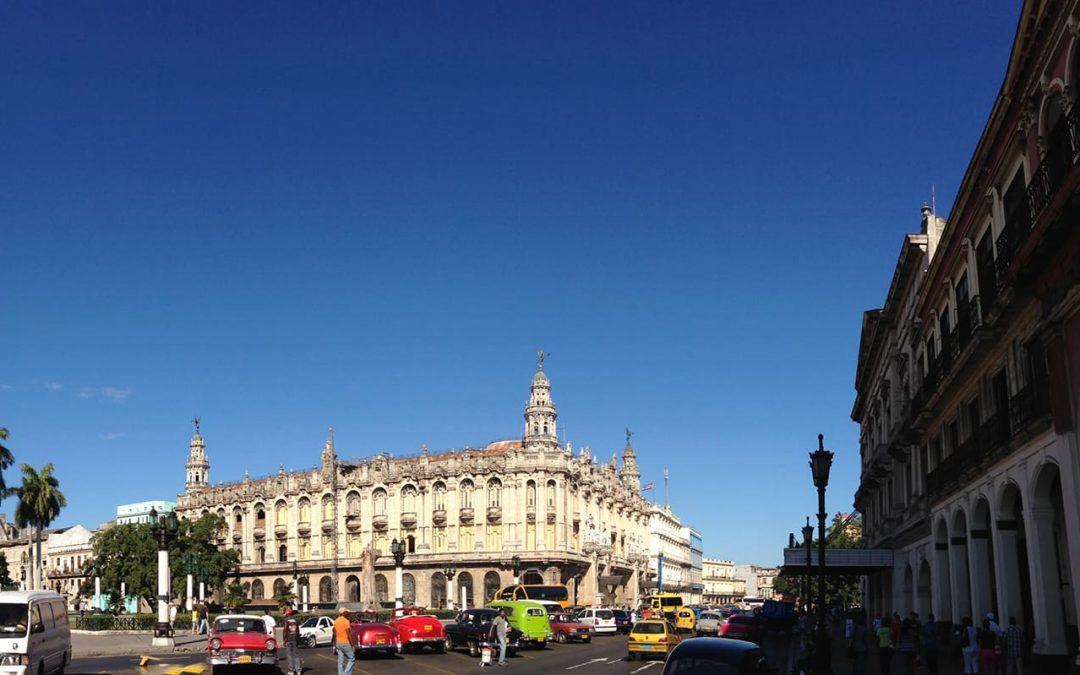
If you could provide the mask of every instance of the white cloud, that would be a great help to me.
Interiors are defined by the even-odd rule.
[[[132,390],[128,388],[106,387],[101,389],[101,394],[105,397],[118,402],[124,401],[132,395]]]
[[[49,382],[45,384],[45,389],[52,391],[60,391],[64,388],[63,384],[56,382]]]
[[[101,440],[110,441],[118,439],[126,435],[122,432],[107,432],[100,435]]]
[[[9,384],[0,384],[0,390],[7,392],[13,391],[14,390],[14,386]]]

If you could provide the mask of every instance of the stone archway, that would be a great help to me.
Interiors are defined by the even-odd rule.
[[[972,617],[970,578],[968,551],[968,540],[967,515],[961,507],[954,513],[949,533],[949,543],[950,563],[953,583],[954,615],[958,621],[966,617]]]
[[[345,580],[345,584],[346,598],[348,602],[355,603],[360,602],[361,592],[361,586],[359,578],[355,575],[348,575]]]
[[[914,576],[913,570],[910,564],[907,564],[904,569],[900,605],[900,611],[901,615],[906,617],[913,611],[915,599]]]
[[[1024,518],[1024,505],[1020,489],[1015,483],[1009,482],[1004,486],[999,499],[996,524],[997,536],[996,546],[999,558],[1000,595],[999,600],[1002,611],[1002,620],[1006,622],[1009,616],[1014,616],[1029,635],[1033,632],[1033,611],[1030,592],[1031,582]]]
[[[922,559],[919,568],[916,589],[916,594],[915,611],[919,612],[921,619],[926,620],[927,615],[932,614],[932,574],[930,566],[926,559]]]
[[[974,617],[982,617],[989,612],[999,613],[994,555],[990,505],[987,499],[980,498],[973,509],[970,536],[969,554],[970,558],[972,598]]]
[[[1036,653],[1054,658],[1067,655],[1069,651],[1067,625],[1076,626],[1076,613],[1071,592],[1063,592],[1062,571],[1069,573],[1071,563],[1068,552],[1068,534],[1066,530],[1060,472],[1055,462],[1046,462],[1038,471],[1032,484],[1031,503],[1028,519],[1032,529],[1028,541],[1032,578],[1031,590],[1035,616]]]
[[[937,591],[934,606],[939,621],[959,622],[959,617],[954,616],[951,587],[952,582],[951,565],[949,550],[948,528],[944,517],[939,517],[934,527],[934,551],[935,577],[939,580],[936,586]]]

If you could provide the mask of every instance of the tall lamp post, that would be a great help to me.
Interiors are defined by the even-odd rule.
[[[176,536],[178,529],[178,523],[175,513],[162,514],[160,517],[153,507],[149,515],[151,531],[158,544],[158,590],[157,605],[158,615],[152,642],[153,646],[173,647],[174,643],[169,618],[170,576],[168,544]]]
[[[395,580],[396,588],[395,607],[400,608],[404,606],[403,599],[403,564],[406,551],[406,545],[403,539],[400,541],[395,538],[391,544],[391,551],[395,564]]]
[[[448,609],[453,607],[454,588],[453,583],[453,579],[457,571],[452,565],[448,565],[443,569],[443,573],[446,580],[446,601]]]
[[[813,480],[818,493],[818,512],[819,538],[818,542],[819,556],[819,574],[817,630],[817,643],[815,651],[815,673],[822,675],[831,673],[831,651],[826,627],[825,586],[826,569],[825,564],[826,517],[825,506],[825,495],[833,458],[833,453],[823,448],[823,434],[818,434],[819,445],[816,451],[809,454]]]
[[[806,565],[805,572],[803,576],[804,585],[803,602],[803,612],[805,617],[809,610],[810,606],[809,599],[812,587],[810,579],[811,569],[811,556],[813,533],[813,527],[809,522],[809,515],[806,519],[806,524],[802,529],[803,540],[806,551]]]

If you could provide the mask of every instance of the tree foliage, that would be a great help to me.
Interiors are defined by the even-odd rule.
[[[8,439],[9,433],[8,429],[4,427],[0,427],[0,496],[7,496],[9,493],[3,475],[3,471],[12,466],[14,462],[14,458],[12,452],[6,446],[4,442]]]
[[[91,574],[100,577],[103,591],[119,597],[120,582],[125,582],[127,595],[141,597],[150,607],[156,607],[157,587],[157,542],[148,523],[118,525],[98,533],[93,540],[94,555],[90,567]],[[177,534],[169,543],[172,597],[183,597],[186,592],[186,574],[191,573],[195,578],[195,582],[204,581],[209,592],[222,587],[227,576],[235,573],[239,560],[239,552],[232,549],[219,550],[213,542],[214,535],[222,520],[214,514],[208,514],[195,521],[181,520]]]
[[[17,588],[17,583],[10,577],[6,554],[0,551],[0,590],[12,590]]]
[[[838,513],[833,518],[826,532],[826,548],[843,549],[862,548],[863,544],[861,516],[857,515],[847,518]],[[856,575],[829,575],[826,587],[826,605],[848,607],[858,605],[861,601],[860,577]],[[793,597],[802,596],[802,568],[795,574],[780,574],[774,581],[774,589],[777,594]],[[818,597],[818,577],[816,568],[812,570],[810,596],[812,602],[816,602]],[[816,554],[819,539],[814,539],[812,545]]]
[[[36,588],[43,588],[42,533],[56,518],[62,509],[67,506],[66,498],[59,488],[59,482],[54,473],[54,464],[46,463],[39,472],[30,465],[25,463],[20,466],[23,472],[21,486],[10,491],[19,498],[15,511],[15,523],[21,528],[32,527],[35,535],[36,552],[31,587]]]
[[[243,586],[239,580],[234,580],[225,587],[222,601],[225,608],[232,609],[240,608],[247,604],[248,600],[244,590]]]
[[[297,598],[291,587],[291,586],[286,585],[279,590],[277,594],[275,594],[274,599],[282,611],[294,606]]]

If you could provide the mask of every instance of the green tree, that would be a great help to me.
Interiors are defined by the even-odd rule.
[[[242,585],[239,580],[236,580],[226,585],[223,595],[223,605],[229,609],[238,609],[246,605],[248,601]]]
[[[3,471],[11,467],[15,461],[12,452],[5,446],[4,442],[8,439],[9,433],[8,429],[4,427],[0,427],[0,496],[7,496],[11,493],[8,489],[3,476]]]
[[[281,610],[285,610],[291,607],[295,604],[297,598],[290,585],[284,585],[279,591],[274,597],[274,598]]]
[[[90,566],[91,574],[100,577],[103,590],[118,597],[121,582],[125,582],[128,595],[142,598],[150,607],[156,607],[157,587],[157,542],[148,523],[118,525],[100,532],[93,539],[93,559]],[[213,542],[214,535],[222,520],[215,515],[208,514],[195,521],[180,520],[176,537],[169,542],[170,562],[172,577],[171,589],[174,597],[182,597],[186,591],[186,575],[189,571],[205,582],[210,592],[222,587],[227,576],[235,573],[239,562],[239,552],[233,549],[219,550]]]
[[[0,590],[12,590],[17,588],[17,584],[10,576],[6,555],[2,552],[0,552]]]
[[[53,463],[47,463],[39,473],[30,464],[21,464],[23,474],[21,486],[13,490],[18,499],[15,514],[16,524],[20,527],[33,527],[36,547],[32,584],[32,588],[43,588],[43,568],[41,554],[41,543],[43,531],[52,523],[67,504],[66,498],[59,488],[59,482],[54,473]]]

